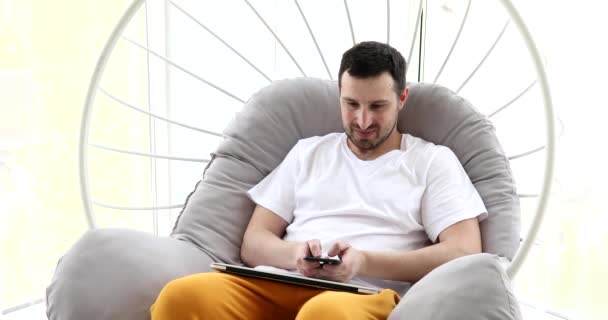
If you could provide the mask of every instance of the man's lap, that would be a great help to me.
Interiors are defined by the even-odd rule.
[[[310,319],[330,316],[334,319],[341,314],[345,317],[350,318],[360,313],[374,315],[379,319],[385,319],[399,301],[399,297],[393,290],[385,290],[375,295],[362,295],[344,292],[328,291],[266,280],[213,272],[197,274],[173,280],[163,288],[155,304],[151,307],[152,319],[163,319],[168,317],[179,318],[188,314],[200,314],[215,319],[222,317],[229,319],[266,319],[270,316],[277,319],[294,319],[297,314],[298,319]]]

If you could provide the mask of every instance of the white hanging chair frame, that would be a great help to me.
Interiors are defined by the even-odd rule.
[[[198,159],[129,151],[89,143],[88,139],[93,105],[98,90],[120,103],[137,111],[143,112],[150,116],[167,122],[221,137],[221,134],[185,125],[131,106],[115,97],[98,86],[100,82],[105,67],[116,44],[125,29],[135,14],[146,0],[134,0],[122,16],[105,45],[98,60],[88,88],[82,116],[79,145],[79,163],[81,195],[87,222],[89,228],[96,228],[93,204],[108,208],[124,210],[150,210],[180,208],[182,204],[150,207],[129,207],[112,205],[94,201],[91,196],[88,171],[88,148],[91,146],[117,152],[149,157],[186,161],[208,162],[208,159]],[[555,147],[554,120],[554,114],[548,79],[538,50],[530,32],[518,11],[510,0],[499,0],[518,30],[527,48],[536,71],[537,79],[520,94],[504,106],[493,112],[490,117],[507,107],[514,101],[526,92],[537,82],[540,86],[543,100],[546,126],[546,145],[509,158],[510,161],[546,149],[546,156],[543,180],[540,195],[519,194],[519,198],[530,197],[539,197],[538,203],[535,214],[525,237],[514,259],[507,269],[508,274],[512,279],[521,267],[529,252],[543,220],[549,198],[553,176]],[[243,100],[203,79],[156,53],[130,40],[126,39],[136,45],[141,47],[166,62],[242,102]],[[449,58],[459,37],[470,6],[469,0],[463,21],[452,46],[436,78],[438,78]],[[331,74],[301,8],[296,0],[295,2],[303,18],[317,48],[330,78]],[[460,91],[485,60],[506,28],[507,23],[488,52],[466,80],[456,91]],[[262,21],[291,58],[295,62],[292,56],[275,34],[249,2],[245,1]],[[270,81],[268,77],[220,38],[211,32],[216,37]],[[344,1],[353,43],[355,40],[347,0]],[[418,30],[423,9],[423,0],[420,0],[418,14],[414,34]],[[387,1],[387,41],[390,41],[390,30],[388,26],[390,19],[390,1]],[[414,35],[408,58],[408,62],[411,57],[415,37]],[[305,75],[303,71],[296,62],[299,70]]]

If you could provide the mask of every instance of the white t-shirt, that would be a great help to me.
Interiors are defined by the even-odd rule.
[[[257,185],[248,192],[249,197],[259,205],[270,210],[289,223],[283,240],[290,241],[304,241],[312,239],[320,239],[324,253],[337,240],[345,241],[360,250],[381,251],[408,251],[421,248],[437,241],[438,236],[444,229],[462,220],[477,217],[481,222],[487,215],[485,207],[479,195],[456,157],[449,148],[432,144],[414,136],[403,134],[400,150],[393,150],[371,161],[360,160],[348,147],[345,133],[334,133],[321,137],[313,137],[299,141],[279,166]],[[402,295],[408,290],[409,283],[359,277],[352,282],[384,288],[392,288]]]

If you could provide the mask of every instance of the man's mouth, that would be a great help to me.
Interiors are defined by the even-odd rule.
[[[371,136],[375,131],[376,130],[356,130],[355,128],[355,134],[363,138],[367,138]]]

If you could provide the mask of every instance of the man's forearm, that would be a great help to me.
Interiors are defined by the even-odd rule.
[[[248,265],[254,267],[260,265],[267,265],[290,270],[295,269],[295,259],[292,258],[296,249],[297,243],[282,240],[272,233],[266,230],[258,229],[260,230],[248,230],[245,236],[241,250],[241,259]]]
[[[419,280],[435,268],[453,259],[469,254],[479,253],[475,250],[468,250],[450,245],[449,243],[439,243],[434,245],[416,250],[405,252],[382,252],[362,251],[363,257],[363,265],[359,272],[360,276],[379,278],[389,280],[395,280],[409,282],[415,282]]]

